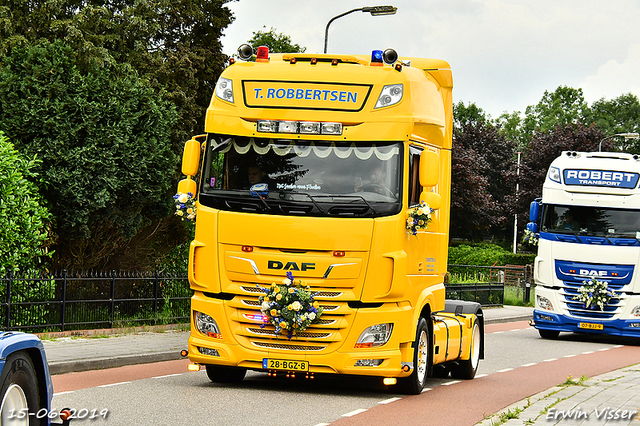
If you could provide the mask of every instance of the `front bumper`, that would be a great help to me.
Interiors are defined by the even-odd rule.
[[[640,318],[626,320],[621,319],[602,321],[591,319],[584,319],[574,318],[540,309],[534,309],[533,316],[533,324],[537,329],[557,331],[596,334],[602,334],[626,337],[640,337]],[[601,325],[603,329],[587,328],[584,327],[597,327]]]

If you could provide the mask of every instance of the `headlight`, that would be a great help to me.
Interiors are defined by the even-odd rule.
[[[234,97],[232,84],[232,80],[224,78],[219,78],[216,85],[215,89],[215,93],[217,97],[227,102],[234,103]]]
[[[403,95],[403,85],[401,84],[385,85],[380,94],[374,109],[391,106],[397,104],[402,99]]]
[[[549,170],[548,175],[549,179],[555,182],[560,183],[561,183],[560,170],[556,167],[550,167]]]
[[[541,296],[537,295],[539,296],[536,296],[536,304],[537,304],[539,308],[551,311],[552,309],[553,311],[553,306],[551,302],[548,298]]]
[[[640,305],[638,306],[637,306],[632,310],[631,315],[633,317],[640,317]]]
[[[369,327],[362,332],[355,345],[355,348],[370,348],[382,346],[389,340],[393,327],[393,323],[386,323],[384,324],[379,324]]]
[[[222,336],[219,328],[215,320],[210,316],[194,310],[194,313],[196,328],[203,334],[207,336],[215,338],[222,339]]]

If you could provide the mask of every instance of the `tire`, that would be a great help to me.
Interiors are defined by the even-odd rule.
[[[545,339],[554,340],[558,338],[560,332],[555,330],[550,330],[538,329],[539,334],[541,338]]]
[[[13,426],[24,425],[34,426],[40,424],[41,420],[37,419],[35,415],[30,416],[26,413],[37,413],[41,409],[40,404],[38,390],[38,381],[37,374],[30,357],[24,352],[21,351],[10,354],[7,358],[4,367],[0,376],[0,424]],[[21,412],[27,414],[22,418],[17,418]],[[14,417],[11,420],[9,417],[13,412]]]
[[[215,365],[206,365],[206,370],[208,378],[214,383],[234,383],[241,382],[244,378],[246,374],[247,370],[246,368],[234,367],[221,366]]]
[[[475,376],[478,368],[480,357],[480,350],[483,337],[477,321],[475,321],[471,333],[471,338],[470,359],[459,361],[452,367],[451,372],[452,378],[459,379],[473,379]]]
[[[414,346],[413,364],[414,368],[410,376],[399,379],[399,390],[403,393],[416,395],[421,393],[425,385],[431,366],[431,357],[430,333],[426,318],[421,317],[418,322]]]

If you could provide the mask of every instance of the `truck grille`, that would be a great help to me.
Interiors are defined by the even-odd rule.
[[[624,286],[620,285],[616,286],[611,284],[609,286],[620,295],[620,299],[610,299],[609,303],[604,305],[604,310],[600,311],[599,307],[591,307],[587,309],[582,302],[573,299],[579,294],[579,289],[583,283],[564,281],[564,287],[562,291],[563,301],[570,315],[578,318],[599,320],[612,319],[622,311],[625,305],[625,296],[618,291]]]
[[[299,351],[329,352],[341,346],[349,322],[346,317],[354,314],[353,309],[348,306],[346,301],[330,300],[337,295],[344,294],[340,291],[314,291],[315,297],[323,309],[323,313],[318,322],[312,325],[302,332],[297,333],[289,340],[286,332],[277,334],[272,324],[262,324],[259,297],[264,293],[254,286],[248,285],[242,285],[238,287],[247,293],[235,297],[228,306],[232,308],[229,312],[229,321],[236,324],[236,335],[241,345],[266,350]]]

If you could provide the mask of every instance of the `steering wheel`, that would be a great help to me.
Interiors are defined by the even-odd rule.
[[[395,198],[395,194],[388,188],[382,185],[378,184],[369,183],[362,186],[361,190],[363,191],[370,192],[375,192],[382,195],[386,195],[392,198]],[[381,191],[376,191],[379,190]]]

